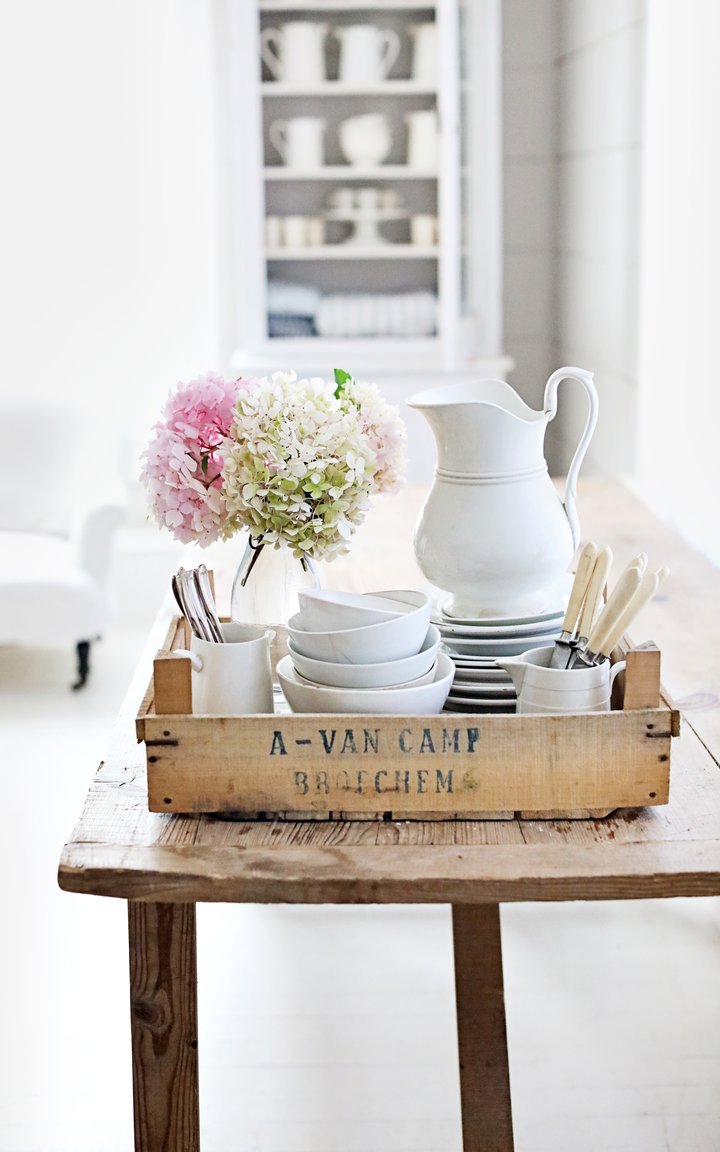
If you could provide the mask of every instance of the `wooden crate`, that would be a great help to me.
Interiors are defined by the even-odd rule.
[[[679,734],[680,716],[660,690],[660,653],[654,645],[618,649],[612,658],[627,658],[627,670],[617,677],[612,712],[580,715],[481,715],[450,713],[408,717],[357,715],[281,714],[231,717],[192,715],[190,661],[169,653],[188,645],[185,621],[176,617],[154,662],[154,673],[136,721],[137,738],[146,743],[149,809],[156,812],[237,814],[246,818],[329,819],[495,819],[605,816],[616,808],[666,804],[669,796],[671,738]]]

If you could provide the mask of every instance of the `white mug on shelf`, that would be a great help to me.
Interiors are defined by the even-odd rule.
[[[308,216],[306,222],[306,241],[309,246],[317,247],[323,245],[325,240],[325,231],[323,218],[318,216]]]
[[[190,650],[175,650],[174,656],[189,657],[192,665],[192,705],[194,714],[235,715],[274,712],[271,669],[270,646],[276,634],[267,628],[237,623],[223,623],[222,628],[226,643],[211,643],[192,635]]]
[[[268,27],[262,31],[260,41],[262,58],[274,78],[288,84],[302,86],[323,83],[326,77],[325,60],[325,38],[329,28],[327,24],[308,21],[288,21],[280,28]]]
[[[407,164],[412,168],[428,171],[435,171],[437,167],[438,153],[438,118],[435,108],[407,113],[405,119],[408,127]]]
[[[400,51],[400,38],[393,29],[383,29],[373,24],[355,24],[333,29],[333,34],[340,42],[339,80],[343,83],[367,86],[380,83],[386,79]]]
[[[313,169],[322,167],[324,158],[324,137],[327,125],[326,119],[320,117],[305,116],[276,120],[270,124],[268,132],[269,138],[287,167]]]
[[[287,215],[282,218],[284,244],[290,248],[300,248],[305,246],[308,241],[307,217],[303,215]]]
[[[265,216],[265,240],[267,248],[278,248],[282,243],[282,226],[281,217],[274,215]]]
[[[329,207],[337,211],[352,211],[355,206],[355,190],[351,187],[339,187],[333,189],[328,193],[327,200]]]
[[[339,141],[342,152],[351,165],[373,167],[381,164],[389,154],[392,144],[390,125],[387,116],[381,113],[367,113],[347,118],[341,122],[339,128]]]
[[[437,217],[431,214],[426,214],[415,214],[411,217],[410,226],[410,238],[412,244],[424,247],[432,247],[437,241]]]
[[[412,79],[427,87],[435,87],[437,83],[438,71],[437,46],[437,25],[433,22],[427,22],[410,26],[409,30],[412,37]]]

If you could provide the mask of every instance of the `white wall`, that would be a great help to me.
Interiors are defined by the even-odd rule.
[[[584,465],[584,473],[612,475],[631,473],[636,463],[637,415],[637,350],[640,180],[642,145],[642,81],[644,62],[645,0],[561,0],[558,60],[559,131],[557,157],[557,302],[555,318],[554,358],[557,364],[572,364],[593,369],[600,398],[599,422]],[[586,401],[578,389],[566,384],[564,416],[556,449],[564,472],[586,418]]]
[[[209,5],[190,0],[26,0],[8,5],[0,39],[0,134],[3,166],[0,217],[0,383],[3,395],[66,397],[89,416],[95,440],[109,451],[124,445],[129,472],[138,473],[136,455],[170,385],[213,364],[216,359],[215,189],[212,135]]]
[[[503,202],[504,240],[504,349],[516,362],[511,382],[529,404],[540,407],[545,381],[557,364],[553,364],[552,336],[554,323],[554,161],[557,121],[555,58],[557,53],[557,0],[503,0]]]
[[[720,146],[717,123],[720,89],[717,49],[720,38],[720,7],[715,0],[686,0],[680,13],[673,0],[651,0],[648,17],[647,117],[643,207],[643,271],[640,321],[641,341],[638,485],[645,499],[720,566],[720,452],[717,445],[720,420],[720,386],[718,382],[718,270],[720,266]]]

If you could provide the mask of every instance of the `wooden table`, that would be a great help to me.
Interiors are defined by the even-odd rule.
[[[464,1152],[510,1152],[513,1144],[503,992],[499,905],[505,901],[554,901],[715,895],[720,893],[720,575],[616,482],[586,481],[580,488],[579,506],[585,535],[613,547],[617,570],[642,548],[655,566],[668,562],[672,573],[658,598],[644,610],[636,640],[653,639],[663,651],[663,681],[684,714],[682,737],[673,743],[671,803],[662,808],[620,811],[603,821],[254,823],[150,814],[147,810],[143,747],[135,744],[133,719],[149,678],[150,662],[165,633],[170,605],[159,617],[117,723],[107,755],[93,781],[79,821],[60,859],[59,882],[65,890],[119,897],[128,900],[135,1146],[143,1152],[193,1152],[199,1145],[195,903],[199,901],[303,903],[448,903],[452,904]],[[380,559],[385,586],[408,587],[421,581],[411,551],[410,532],[421,494],[410,490],[381,504],[360,532],[350,564],[337,562],[322,575],[325,586],[376,588]]]

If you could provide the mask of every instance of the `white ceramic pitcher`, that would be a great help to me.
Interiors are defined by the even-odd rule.
[[[412,38],[412,78],[423,85],[434,86],[437,82],[438,43],[437,36],[437,25],[433,20],[409,26],[409,31]]]
[[[268,27],[262,31],[260,40],[262,57],[274,79],[290,84],[300,85],[322,83],[325,79],[325,39],[330,27],[326,23],[306,21],[287,21],[280,28]]]
[[[438,117],[435,109],[427,109],[410,112],[406,114],[405,119],[407,126],[407,162],[410,167],[425,170],[432,171],[437,167],[438,151]]]
[[[361,84],[365,85],[379,83],[386,79],[399,53],[401,44],[398,34],[392,29],[383,29],[373,24],[354,24],[333,28],[333,34],[340,42],[339,79],[342,83]]]
[[[580,536],[575,504],[577,475],[596,424],[598,401],[591,372],[567,366],[553,373],[546,384],[543,411],[533,411],[507,383],[497,380],[455,384],[418,393],[406,402],[424,414],[435,434],[438,456],[435,479],[415,529],[414,546],[420,569],[433,584],[453,594],[445,610],[455,617],[517,617],[562,610],[568,568]],[[581,383],[589,399],[589,416],[568,473],[562,502],[550,480],[543,451],[545,430],[557,412],[557,388],[564,378]]]

